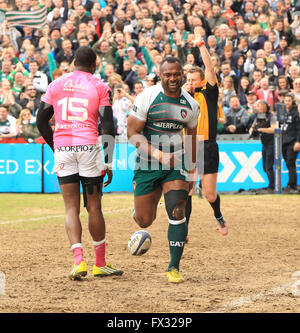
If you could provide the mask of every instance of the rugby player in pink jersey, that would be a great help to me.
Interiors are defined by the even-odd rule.
[[[110,88],[93,75],[96,68],[96,55],[90,47],[80,47],[75,53],[74,72],[66,74],[50,84],[40,106],[37,117],[37,125],[42,136],[54,152],[55,167],[65,206],[66,216],[66,229],[75,261],[73,268],[69,275],[70,280],[78,280],[87,275],[87,266],[83,256],[82,238],[82,228],[80,218],[80,182],[83,190],[84,205],[88,213],[88,224],[90,233],[93,240],[95,256],[95,263],[93,267],[93,275],[97,277],[116,275],[122,275],[123,271],[106,262],[105,249],[105,221],[102,213],[101,202],[103,180],[106,175],[108,180],[104,183],[105,187],[111,182],[112,178],[111,164],[114,147],[114,130]],[[100,119],[102,130],[102,141],[105,157],[105,163],[103,162],[101,150],[98,141],[99,132],[98,125]],[[55,119],[55,129],[53,133],[49,122],[53,115]]]

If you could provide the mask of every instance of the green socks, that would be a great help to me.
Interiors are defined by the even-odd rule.
[[[185,217],[183,220],[179,221],[173,221],[169,220],[168,236],[170,255],[170,262],[168,268],[169,271],[172,267],[178,269],[179,271],[179,265],[183,252],[186,239],[187,235],[188,228],[187,223]]]

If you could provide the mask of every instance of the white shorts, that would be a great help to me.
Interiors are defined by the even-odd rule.
[[[101,149],[99,145],[82,145],[80,146],[69,146],[56,148],[54,152],[54,157],[55,163],[54,170],[57,174],[58,177],[64,177],[76,174],[83,177],[98,177],[103,175],[104,165]]]

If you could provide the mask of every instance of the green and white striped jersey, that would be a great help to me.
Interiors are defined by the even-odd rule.
[[[142,121],[145,121],[145,126],[142,133],[147,139],[149,143],[164,151],[164,148],[169,149],[169,144],[171,141],[171,151],[175,151],[182,148],[182,132],[184,128],[193,128],[197,127],[200,111],[198,103],[186,91],[182,89],[180,98],[169,97],[165,94],[161,84],[159,84],[148,88],[138,95],[136,99],[130,114]]]

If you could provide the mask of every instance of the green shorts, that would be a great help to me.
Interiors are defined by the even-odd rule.
[[[181,170],[172,169],[170,170],[141,170],[139,169],[134,171],[133,186],[134,196],[140,196],[148,194],[154,192],[162,184],[169,181],[176,180],[181,180],[188,181],[187,173],[186,170],[181,169]]]

